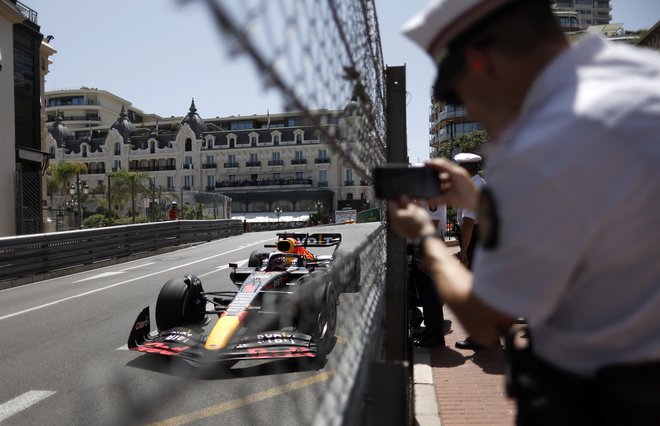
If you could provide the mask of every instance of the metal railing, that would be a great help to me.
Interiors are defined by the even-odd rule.
[[[0,238],[0,282],[11,281],[11,286],[67,274],[80,269],[89,269],[106,265],[103,261],[110,261],[131,256],[137,257],[153,255],[155,251],[191,243],[214,240],[240,234],[244,231],[241,220],[184,220],[177,221],[127,225],[93,229]]]

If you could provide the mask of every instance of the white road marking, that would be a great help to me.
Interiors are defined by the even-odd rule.
[[[229,268],[229,265],[222,265],[217,267],[212,271],[208,272],[204,274],[198,275],[199,278],[201,278],[220,271]],[[248,261],[248,259],[244,259],[236,262],[239,267],[241,267],[245,265]]]
[[[221,256],[240,250],[242,248],[236,248],[224,252],[177,266],[158,271],[148,274],[123,281],[103,287],[64,298],[30,308],[0,317],[0,321],[27,313],[64,302],[106,290],[129,283],[153,276],[160,274],[187,267],[191,265],[209,260]],[[260,244],[272,240],[270,237],[269,239],[255,242],[253,245]]]
[[[111,276],[116,275],[122,274],[129,270],[138,268],[146,266],[153,264],[153,262],[148,263],[128,268],[124,268],[118,271],[111,271],[105,272],[89,277],[80,280],[74,281],[73,282],[73,283],[77,283],[95,279],[99,278],[103,278]]]
[[[126,344],[122,346],[121,346],[115,350],[127,351],[129,350],[127,344]]]
[[[0,405],[0,422],[19,412],[28,408],[46,398],[56,393],[53,391],[29,391],[15,398]]]

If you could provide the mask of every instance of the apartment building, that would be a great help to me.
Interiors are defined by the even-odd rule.
[[[50,92],[46,94],[49,136],[45,143],[52,162],[63,161],[85,162],[88,173],[81,177],[81,184],[93,191],[96,187],[107,184],[107,174],[121,169],[145,172],[166,201],[193,202],[195,194],[206,193],[222,194],[230,198],[233,217],[280,211],[290,215],[297,212],[300,216],[321,209],[328,214],[342,207],[367,208],[372,195],[371,188],[357,176],[351,168],[344,165],[330,147],[328,135],[344,135],[344,111],[319,110],[306,115],[299,112],[260,115],[203,118],[199,115],[193,99],[185,116],[166,118],[142,112],[127,102],[118,109],[118,97],[103,90],[82,88],[78,91]],[[112,123],[104,112],[120,109]],[[95,206],[87,206],[92,212]]]
[[[610,23],[612,19],[612,8],[610,0],[555,0],[552,2],[556,12],[564,16],[569,16],[566,12],[571,11],[577,12],[581,29],[585,30],[592,25],[605,25]]]
[[[0,90],[3,94],[0,98],[0,178],[0,217],[0,236],[37,233],[42,231],[42,191],[43,185],[42,172],[47,163],[47,156],[43,151],[41,145],[43,125],[41,111],[41,95],[43,91],[43,77],[48,72],[49,56],[55,52],[43,39],[37,19],[38,15],[36,11],[15,0],[0,0]]]

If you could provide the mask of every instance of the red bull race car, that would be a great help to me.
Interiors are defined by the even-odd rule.
[[[343,265],[341,274],[333,273],[331,266],[341,242],[341,234],[335,233],[302,234],[298,233],[279,233],[275,244],[264,246],[276,250],[252,252],[246,268],[230,262],[232,282],[239,288],[235,291],[206,292],[199,277],[192,275],[171,279],[164,284],[157,299],[155,310],[156,331],[152,332],[149,306],[145,307],[138,316],[128,337],[128,349],[135,351],[181,358],[192,363],[235,361],[249,359],[271,359],[304,357],[324,359],[334,343],[334,334],[337,323],[338,293],[359,290],[359,257],[348,261],[352,265]],[[330,247],[332,254],[314,255],[307,248]]]

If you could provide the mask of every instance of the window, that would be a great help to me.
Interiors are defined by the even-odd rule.
[[[255,136],[251,136],[250,139],[250,145],[254,147],[257,146],[257,137]]]
[[[230,164],[237,164],[236,157],[236,155],[234,154],[229,154],[227,157],[227,162]]]
[[[280,142],[280,137],[279,135],[275,135],[273,138],[273,142],[275,146],[279,146]]]
[[[167,176],[166,181],[167,179],[167,186],[168,190],[173,190],[174,188],[174,177],[170,176]]]
[[[295,135],[296,144],[302,144],[303,140],[303,135],[299,133]]]
[[[189,190],[192,188],[193,184],[193,176],[189,176],[187,175],[183,177],[184,182],[183,189],[188,190]]]
[[[192,140],[189,138],[188,137],[185,141],[185,151],[192,151]]]
[[[121,170],[121,160],[114,160],[113,169],[113,171]]]
[[[323,149],[318,151],[318,155],[319,159],[328,159],[327,150]]]
[[[295,172],[295,178],[296,180],[300,180],[304,179],[304,177],[303,172]]]
[[[212,149],[214,146],[214,140],[210,138],[207,141],[207,145],[208,149]]]
[[[319,183],[325,182],[326,184],[327,182],[327,170],[320,170],[319,173]]]
[[[255,163],[259,161],[258,158],[258,154],[254,153],[250,153],[250,155],[249,159],[250,163]]]
[[[213,165],[215,163],[215,159],[214,156],[210,155],[207,155],[206,158],[206,164],[211,165]]]
[[[275,161],[280,161],[281,159],[281,153],[279,152],[273,152],[272,155],[272,160]]]
[[[50,147],[49,151],[50,153],[50,157],[51,159],[55,159],[55,147]]]
[[[114,155],[121,155],[121,143],[117,142],[114,146]]]
[[[303,151],[295,151],[294,154],[294,158],[297,160],[302,160],[304,159],[304,155]]]
[[[230,136],[229,138],[228,136],[229,146],[230,148],[234,148],[235,146],[236,141],[236,137],[234,136]]]
[[[151,154],[154,154],[155,152],[155,145],[154,141],[150,141],[149,144],[149,149]]]
[[[184,163],[183,168],[186,169],[192,169],[193,167],[192,160],[192,156],[185,156],[184,159]]]
[[[236,175],[228,175],[228,181],[231,182],[236,182]]]
[[[353,186],[353,176],[352,169],[347,169],[345,173],[346,178],[345,182],[345,186]]]
[[[213,175],[207,175],[207,186],[208,188],[212,188],[215,187],[215,179]]]
[[[82,145],[82,157],[87,157],[87,147],[86,145]]]
[[[232,130],[253,129],[254,125],[252,120],[247,120],[243,121],[234,121],[230,123],[230,130]]]

